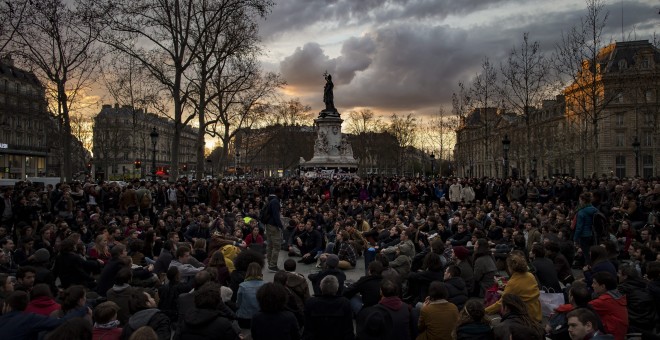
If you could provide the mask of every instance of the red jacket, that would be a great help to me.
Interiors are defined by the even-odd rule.
[[[262,236],[260,235],[258,235],[256,239],[254,238],[252,233],[250,233],[245,239],[246,245],[248,246],[253,243],[258,244],[263,244],[264,242],[264,240]]]
[[[628,317],[626,296],[622,295],[616,290],[612,290],[602,294],[590,302],[589,303],[599,316],[600,317],[606,332],[614,336],[615,340],[624,340],[627,334],[629,322]]]
[[[104,329],[98,328],[94,328],[93,331],[93,335],[92,339],[95,340],[120,340],[123,329],[121,328]]]
[[[61,306],[51,298],[46,296],[42,296],[36,298],[29,302],[28,306],[25,310],[26,313],[32,313],[41,315],[48,316],[54,311],[61,309]]]

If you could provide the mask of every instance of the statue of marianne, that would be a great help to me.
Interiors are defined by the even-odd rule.
[[[323,102],[324,102],[326,106],[326,110],[331,111],[335,111],[334,101],[333,90],[334,85],[333,84],[331,75],[327,73],[327,70],[323,75],[326,81],[326,83],[324,87],[324,91]]]

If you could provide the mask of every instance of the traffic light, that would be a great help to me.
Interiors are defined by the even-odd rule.
[[[135,165],[135,169],[140,169],[141,167],[141,161],[139,160],[135,160],[134,165]]]
[[[185,173],[188,169],[187,164],[184,164],[183,166],[183,170]]]
[[[90,172],[92,167],[92,166],[91,162],[88,162],[86,166],[88,172]]]

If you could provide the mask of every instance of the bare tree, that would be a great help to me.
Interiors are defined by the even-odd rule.
[[[417,119],[415,118],[410,113],[405,116],[399,116],[396,114],[391,115],[390,123],[386,130],[394,136],[398,143],[398,158],[399,172],[403,173],[406,168],[408,161],[405,150],[413,145],[415,141],[416,132],[418,128],[417,123]]]
[[[73,3],[62,0],[31,0],[25,10],[23,21],[20,26],[12,26],[15,32],[11,50],[19,56],[27,67],[32,68],[39,78],[47,82],[46,86],[53,99],[50,104],[51,109],[59,120],[63,152],[65,157],[71,154],[73,140],[71,132],[70,111],[75,104],[81,91],[88,85],[101,55],[100,50],[96,44],[100,27],[98,17],[86,9],[86,0],[80,0]],[[61,177],[65,180],[72,179],[72,162],[63,162]]]
[[[102,40],[117,50],[139,60],[152,76],[164,86],[170,94],[173,106],[172,119],[174,126],[172,145],[171,169],[175,179],[178,175],[179,145],[182,130],[195,116],[196,112],[191,101],[193,87],[189,80],[191,76],[193,64],[197,62],[200,51],[207,38],[206,30],[218,28],[215,24],[224,19],[223,14],[227,12],[249,12],[263,17],[272,5],[270,0],[254,0],[250,1],[230,0],[213,3],[203,0],[118,0],[114,3],[115,12],[106,14],[110,27],[109,33]],[[203,27],[197,23],[205,22]]]
[[[493,161],[495,164],[495,153],[491,150],[492,146],[492,133],[496,127],[498,118],[497,109],[499,105],[497,101],[498,100],[497,77],[497,73],[494,67],[488,58],[484,58],[481,67],[481,71],[475,78],[470,89],[470,94],[472,99],[471,104],[472,112],[478,115],[478,123],[482,132],[481,137],[482,150],[483,155],[482,159],[486,162]]]
[[[501,72],[503,77],[502,88],[503,93],[502,96],[513,110],[517,114],[523,118],[526,129],[526,157],[528,161],[532,159],[534,152],[539,150],[532,150],[532,146],[537,144],[532,138],[532,126],[531,117],[534,112],[535,108],[539,106],[547,93],[549,74],[549,64],[543,55],[540,50],[540,46],[538,42],[530,42],[529,37],[529,33],[524,33],[522,42],[518,50],[515,46],[511,51],[505,63],[501,65]],[[531,173],[531,169],[528,169],[528,173]],[[528,165],[532,163],[527,162]]]
[[[264,106],[268,113],[262,116],[257,116],[257,118],[261,118],[259,122],[269,126],[273,125],[292,126],[300,125],[305,126],[311,126],[313,123],[313,117],[311,107],[302,103],[299,98],[292,98],[294,99],[285,100],[276,104]]]
[[[371,132],[377,132],[382,131],[385,125],[379,116],[378,118],[373,111],[369,109],[364,109],[356,111],[351,111],[348,113],[347,126],[347,132],[353,134],[357,136],[365,134]]]
[[[197,28],[193,31],[202,35],[199,40],[201,40],[193,65],[193,72],[190,80],[193,89],[192,96],[198,121],[199,131],[196,143],[196,160],[198,169],[204,168],[205,160],[204,152],[205,144],[205,137],[210,126],[217,123],[217,115],[208,115],[206,111],[208,106],[224,93],[221,91],[216,91],[212,85],[214,77],[221,77],[237,69],[232,67],[235,60],[249,60],[260,54],[261,50],[259,45],[258,28],[254,17],[250,11],[241,10],[223,9],[224,4],[220,2],[204,2],[203,6],[209,8],[201,13],[212,13],[219,12],[218,16],[202,15],[197,16],[193,24]],[[244,68],[248,73],[241,76],[245,79],[252,77],[252,68]],[[197,177],[201,179],[202,173],[197,171]]]
[[[218,93],[207,109],[208,122],[206,131],[210,136],[219,138],[224,146],[220,164],[226,164],[231,143],[237,131],[243,128],[247,128],[259,120],[254,117],[262,117],[276,94],[276,90],[284,84],[279,75],[272,73],[262,73],[255,60],[244,61],[232,58],[225,70],[217,75],[212,81],[213,91]]]
[[[28,7],[29,2],[26,0],[14,0],[10,1],[4,1],[0,2],[0,56],[2,56],[9,44],[13,41],[18,29],[22,26]]]
[[[553,58],[553,67],[557,74],[559,82],[565,89],[567,108],[567,115],[569,119],[582,121],[581,162],[581,175],[585,177],[586,161],[586,156],[589,152],[592,157],[592,170],[597,171],[600,167],[599,122],[605,118],[605,110],[615,97],[616,93],[604,93],[600,76],[604,61],[599,59],[599,53],[604,46],[602,35],[609,13],[605,8],[604,0],[586,0],[587,10],[579,25],[562,34],[561,40],[556,46]]]

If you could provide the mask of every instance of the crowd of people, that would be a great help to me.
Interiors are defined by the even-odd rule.
[[[366,178],[292,178],[229,180],[180,180],[174,183],[137,180],[122,187],[116,182],[89,182],[39,186],[25,181],[0,190],[0,329],[3,339],[245,339],[544,339],[625,339],[633,334],[643,339],[658,339],[660,330],[660,181],[606,177],[596,179],[556,178],[538,180],[483,178],[415,178],[373,176]],[[365,271],[358,280],[347,279],[346,271],[353,271],[363,261]],[[271,283],[263,277],[266,270],[275,274]],[[312,274],[302,275],[298,266],[311,269]]]

